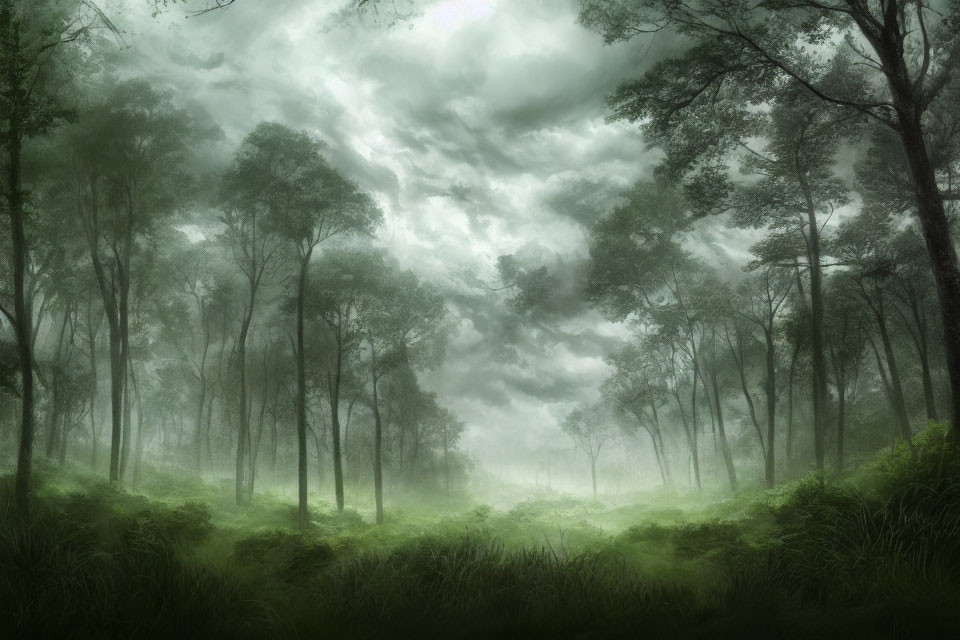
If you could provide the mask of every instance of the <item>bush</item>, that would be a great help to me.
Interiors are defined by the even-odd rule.
[[[268,532],[262,532],[237,541],[234,546],[234,558],[241,567],[251,568],[258,572],[276,575],[286,582],[295,582],[307,580],[317,576],[320,570],[334,560],[334,552],[328,543],[311,541],[302,534],[277,530]]]

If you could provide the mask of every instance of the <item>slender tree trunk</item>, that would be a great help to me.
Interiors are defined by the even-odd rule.
[[[277,464],[278,442],[277,416],[279,401],[279,385],[275,385],[275,391],[271,411],[271,473],[273,485],[277,484]]]
[[[382,483],[382,422],[379,408],[378,387],[378,379],[376,367],[376,348],[371,339],[370,343],[371,359],[372,405],[375,426],[374,441],[374,487],[376,511],[376,524],[383,524],[384,519],[383,512]]]
[[[908,416],[906,410],[906,406],[899,369],[882,308],[875,315],[886,360],[890,381],[891,396],[895,416],[902,436],[912,447],[912,435]]]
[[[269,387],[269,378],[267,369],[266,352],[264,355],[262,375],[264,381],[258,418],[257,433],[256,439],[254,444],[251,448],[249,460],[250,460],[247,493],[250,497],[254,494],[254,490],[256,478],[257,464],[262,439]]]
[[[753,426],[758,438],[764,457],[766,457],[766,447],[763,436],[761,427],[757,417],[755,405],[749,390],[745,374],[745,367],[742,349],[742,343],[743,339],[740,329],[736,330],[737,335],[739,354],[728,334],[725,337],[738,371],[742,392],[747,405]]]
[[[120,300],[118,309],[120,337],[120,357],[123,369],[123,376],[119,379],[123,382],[122,389],[122,446],[119,470],[119,480],[124,480],[131,447],[131,429],[130,420],[131,416],[129,392],[127,385],[127,373],[130,363],[128,303],[129,299],[129,253],[132,248],[132,239],[128,239],[124,253],[123,268],[119,275],[120,285]],[[128,223],[128,237],[130,228]]]
[[[872,337],[868,335],[868,340],[875,355],[878,370],[884,388],[885,394],[892,409],[894,408],[895,404],[892,387],[885,367],[878,348]],[[891,431],[892,436],[891,445],[892,450],[895,446],[895,442],[899,431],[897,424],[893,424]]]
[[[765,483],[768,488],[773,488],[776,481],[775,458],[775,434],[776,412],[776,374],[775,351],[773,319],[771,318],[768,325],[764,330],[766,346],[767,392],[767,432],[765,458]]]
[[[338,512],[342,512],[344,508],[344,493],[339,412],[339,401],[342,373],[343,340],[342,333],[342,325],[343,319],[341,318],[336,327],[336,367],[330,395],[332,448],[335,497]]]
[[[807,225],[807,247],[810,278],[811,320],[812,340],[811,347],[813,382],[814,434],[814,449],[817,468],[822,471],[824,467],[825,453],[825,429],[828,394],[827,387],[824,326],[824,307],[822,291],[821,252],[818,222],[811,192],[802,173],[798,175],[799,185],[806,201]]]
[[[711,378],[712,388],[715,406],[715,412],[722,454],[724,461],[730,485],[731,491],[736,492],[738,488],[738,481],[731,449],[726,436],[722,410],[720,393],[715,368],[711,372]]]
[[[91,469],[96,472],[98,447],[98,435],[96,425],[96,401],[98,393],[97,368],[96,347],[96,336],[97,332],[93,327],[91,306],[92,308],[92,296],[87,299],[87,325],[89,352],[89,356],[91,371],[91,387],[89,403],[90,407],[91,453]]]
[[[668,486],[667,478],[660,452],[657,439],[653,429],[648,428],[647,431],[650,438],[658,465],[658,468],[661,474],[662,482],[664,487]]]
[[[304,296],[311,250],[307,250],[301,261],[298,284],[297,303],[297,341],[296,356],[297,378],[297,432],[298,454],[298,526],[303,527],[309,522],[308,506],[307,450],[306,435],[307,426],[306,411],[305,350],[304,343]]]
[[[121,357],[121,342],[119,328],[115,318],[109,318],[111,370],[111,442],[109,480],[113,482],[120,482],[120,447],[122,432],[122,409],[124,380],[126,373],[126,368]]]
[[[799,357],[800,343],[799,338],[794,346],[789,370],[788,381],[788,418],[785,454],[788,466],[792,460],[792,449],[794,429],[794,401],[795,377],[796,363]]]
[[[699,447],[698,441],[697,418],[697,378],[699,374],[699,367],[695,354],[692,362],[694,367],[691,396],[692,403],[691,410],[691,432],[692,436],[691,443],[691,454],[693,458],[694,467],[696,472],[698,489],[702,490],[700,474]]]
[[[590,463],[591,471],[592,489],[593,499],[597,500],[598,496],[597,487],[597,476],[596,465],[597,457],[592,453],[590,453]]]
[[[695,455],[696,447],[696,440],[691,434],[689,426],[679,393],[677,391],[674,395],[680,413],[687,443],[690,452],[692,466],[694,473],[695,481],[698,491],[702,489],[698,456]]]
[[[921,377],[925,404],[926,416],[928,422],[938,420],[938,414],[937,412],[928,352],[924,344],[923,352],[920,357],[921,371]]]
[[[448,501],[451,493],[451,475],[449,461],[449,455],[448,436],[446,427],[443,428],[442,439],[444,463],[445,490]]]
[[[6,137],[8,153],[6,196],[10,221],[12,252],[12,270],[14,294],[14,323],[19,361],[21,388],[21,423],[15,489],[15,503],[19,514],[25,518],[29,516],[29,504],[35,424],[34,419],[34,391],[32,333],[32,304],[26,289],[28,250],[25,229],[21,182],[21,157],[23,140],[21,107],[19,97],[22,91],[19,59],[21,54],[19,25],[13,13],[13,9],[10,5],[3,7],[2,16],[9,40],[3,44],[9,57],[7,73],[8,91],[13,98],[5,108],[9,110]]]
[[[668,487],[673,487],[673,482],[672,475],[666,451],[655,402],[652,398],[651,400],[651,409],[653,417],[653,423],[655,428],[656,438],[655,447],[659,448],[659,456],[662,461],[665,480]]]
[[[140,481],[141,475],[143,452],[144,445],[143,440],[143,411],[142,400],[136,376],[135,370],[131,362],[130,367],[130,379],[135,396],[137,411],[137,427],[132,485],[135,490],[138,486]]]
[[[253,283],[251,283],[251,290],[250,303],[243,320],[237,346],[239,374],[239,393],[240,419],[238,427],[238,433],[236,463],[236,477],[235,481],[236,503],[241,506],[247,502],[247,496],[245,496],[245,464],[249,425],[248,421],[246,373],[246,341],[253,311],[253,301],[255,290]]]
[[[206,397],[207,386],[206,375],[206,362],[210,341],[210,333],[209,318],[202,304],[200,304],[201,319],[204,324],[204,342],[198,374],[198,398],[194,440],[193,446],[194,450],[194,470],[200,476],[202,469],[202,448],[203,426],[203,414]]]
[[[845,422],[846,383],[845,376],[842,372],[838,377],[837,381],[838,403],[837,412],[838,410],[837,425],[837,439],[838,471],[842,473],[844,469]]]
[[[212,449],[210,439],[210,435],[212,423],[213,408],[216,397],[216,388],[214,388],[209,400],[206,417],[206,423],[204,435],[204,444],[206,451],[208,465],[212,466],[213,462]]]

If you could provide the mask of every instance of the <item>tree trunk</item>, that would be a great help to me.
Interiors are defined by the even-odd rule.
[[[383,524],[382,473],[382,423],[378,398],[378,381],[376,367],[376,350],[372,341],[370,342],[371,354],[372,406],[375,426],[374,441],[374,487],[376,511],[376,524]]]
[[[960,445],[960,272],[957,255],[943,201],[927,151],[920,116],[910,115],[901,110],[899,132],[910,173],[917,205],[917,215],[919,219],[937,289],[950,390],[950,417],[954,442]]]
[[[197,411],[195,425],[195,433],[193,446],[194,450],[194,470],[200,476],[202,468],[203,412],[206,398],[207,384],[205,372],[205,365],[209,348],[210,336],[209,317],[200,303],[201,320],[204,324],[204,344],[198,374],[199,381]]]
[[[739,350],[735,349],[728,332],[725,337],[731,353],[734,359],[739,375],[742,393],[747,404],[752,423],[760,444],[765,458],[766,456],[766,447],[763,436],[761,427],[757,416],[754,402],[749,390],[745,374],[745,367],[742,347],[743,341],[743,337],[739,328],[736,330]]]
[[[841,474],[844,469],[845,420],[846,384],[846,376],[841,372],[837,379],[838,402],[837,431],[837,453],[838,457],[837,462],[838,466],[838,470]]]
[[[235,498],[238,505],[244,505],[247,501],[245,494],[245,462],[249,428],[246,392],[246,341],[253,311],[254,286],[251,282],[251,292],[250,303],[242,322],[240,335],[237,346],[239,374],[239,393],[240,419],[238,427],[237,453],[236,458]]]
[[[113,482],[120,482],[120,450],[122,423],[122,408],[124,381],[126,370],[125,364],[121,356],[121,342],[118,323],[115,318],[108,317],[109,325],[111,368],[111,442],[109,480]]]
[[[665,449],[662,432],[659,421],[658,414],[656,408],[655,401],[651,398],[651,408],[654,422],[656,437],[655,447],[659,447],[660,456],[663,466],[663,470],[665,474],[665,479],[667,486],[672,487],[673,481],[668,458]]]
[[[764,328],[766,347],[767,387],[767,432],[765,458],[765,483],[768,488],[773,488],[775,484],[775,434],[776,412],[776,374],[775,351],[773,319],[771,318],[768,326]]]
[[[8,91],[16,97],[5,107],[10,110],[7,135],[8,155],[6,195],[11,230],[13,283],[14,293],[14,327],[16,335],[21,379],[21,424],[15,490],[15,503],[19,514],[25,518],[29,516],[29,500],[35,425],[34,420],[34,393],[32,334],[32,305],[26,290],[28,247],[25,231],[21,182],[21,157],[23,138],[19,96],[22,88],[18,60],[21,54],[19,26],[15,21],[12,8],[4,7],[4,17],[10,40],[4,43],[7,53],[12,59],[8,64]]]
[[[650,436],[658,466],[658,468],[661,474],[662,482],[664,487],[668,486],[667,478],[655,433],[653,429],[647,428],[648,435]]]
[[[803,175],[798,175],[799,186],[805,198],[808,230],[807,241],[808,263],[810,275],[811,320],[812,340],[811,349],[813,382],[814,436],[814,450],[817,470],[824,470],[825,448],[825,423],[828,394],[827,384],[824,327],[824,307],[822,289],[821,256],[819,226],[811,193]]]
[[[306,410],[305,352],[304,339],[304,300],[308,266],[311,252],[307,251],[301,261],[298,284],[297,303],[297,343],[296,356],[297,378],[297,432],[298,454],[298,527],[305,527],[309,520],[308,507],[307,449],[306,434],[307,425]]]
[[[872,337],[868,335],[868,340],[875,355],[878,371],[880,375],[884,390],[892,409],[895,405],[892,387],[890,382],[879,351]],[[891,450],[893,450],[899,430],[898,426],[894,424],[891,430],[892,435],[891,446]]]
[[[694,369],[693,375],[691,397],[692,402],[691,411],[691,432],[692,436],[691,441],[691,452],[696,473],[698,490],[702,490],[700,474],[699,447],[698,442],[697,419],[697,378],[699,374],[699,368],[695,353],[692,361]]]
[[[256,440],[250,450],[249,461],[247,495],[253,497],[257,470],[257,465],[264,427],[264,419],[266,412],[267,400],[269,389],[269,382],[266,353],[264,353],[262,376],[263,376],[264,383],[261,395],[261,401],[258,418],[258,424]]]
[[[96,400],[98,392],[97,370],[96,347],[96,338],[97,332],[93,327],[91,307],[92,305],[92,296],[87,300],[87,323],[89,354],[91,372],[90,411],[91,447],[91,467],[95,474],[97,463],[98,435],[96,425]]]
[[[121,275],[120,292],[119,318],[120,338],[121,342],[120,357],[123,364],[122,406],[123,413],[122,426],[122,447],[120,459],[119,474],[120,481],[124,480],[131,447],[131,427],[130,422],[131,414],[129,392],[127,385],[127,372],[130,365],[128,307],[129,272],[125,275]],[[128,245],[127,253],[130,250]]]
[[[678,391],[674,394],[681,416],[685,436],[691,456],[691,461],[696,483],[698,490],[702,490],[700,475],[699,461],[698,457],[695,453],[696,449],[696,439],[691,435],[689,426]]]
[[[597,500],[598,495],[597,490],[597,483],[596,460],[596,456],[592,453],[590,453],[590,463],[591,471],[592,489],[593,499]]]
[[[339,412],[339,400],[341,383],[343,346],[342,341],[342,318],[338,323],[336,330],[336,367],[330,395],[332,448],[335,497],[338,512],[342,512],[344,508],[344,493]]]
[[[901,379],[895,353],[889,335],[885,318],[883,313],[882,306],[874,313],[877,322],[887,364],[890,381],[891,398],[895,415],[902,436],[912,447],[912,435],[903,392]]]
[[[798,337],[791,358],[788,379],[788,418],[785,454],[787,464],[790,465],[792,458],[792,449],[794,426],[794,406],[795,372],[801,344]]]
[[[736,492],[738,488],[738,483],[737,476],[731,449],[726,436],[718,384],[716,370],[711,370],[711,380],[715,406],[715,413],[717,421],[717,427],[720,440],[721,450],[725,465],[730,485],[731,491]]]
[[[938,420],[930,365],[929,360],[929,354],[924,344],[923,350],[920,356],[921,372],[921,376],[925,405],[926,415],[928,422]]]
[[[143,450],[143,411],[142,400],[134,368],[130,363],[130,379],[134,391],[137,408],[137,428],[132,485],[135,490],[140,482],[142,464]]]

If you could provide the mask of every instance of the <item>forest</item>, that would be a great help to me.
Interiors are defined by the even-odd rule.
[[[960,0],[0,0],[0,410],[0,634],[7,638],[955,638],[960,631],[960,112]]]

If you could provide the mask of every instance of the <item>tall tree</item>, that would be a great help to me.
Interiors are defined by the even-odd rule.
[[[626,40],[639,34],[670,30],[685,37],[690,44],[682,53],[657,63],[638,80],[625,84],[611,100],[619,117],[642,121],[656,143],[665,146],[675,167],[685,170],[707,158],[708,177],[721,176],[715,161],[720,150],[754,135],[749,123],[787,86],[801,86],[810,97],[833,109],[842,109],[887,128],[899,140],[913,196],[912,206],[920,223],[938,293],[952,398],[951,406],[954,440],[960,442],[960,272],[944,201],[960,197],[948,182],[956,156],[936,153],[952,137],[960,117],[951,105],[960,91],[957,69],[960,61],[960,5],[951,1],[935,8],[922,0],[894,0],[872,3],[843,0],[788,0],[754,4],[744,0],[697,2],[693,0],[581,0],[581,20],[586,26],[602,32],[607,43]],[[709,112],[717,116],[705,129],[696,131],[688,115],[701,123]],[[819,380],[814,399],[824,393]],[[822,345],[814,344],[814,356]]]
[[[289,168],[277,159],[277,154],[282,155],[282,149],[277,148],[271,125],[262,123],[245,138],[222,182],[220,194],[220,220],[224,228],[222,237],[245,280],[246,294],[238,337],[235,343],[238,381],[238,416],[235,491],[237,504],[247,503],[251,496],[246,495],[246,466],[250,443],[246,357],[248,337],[257,302],[257,296],[266,275],[268,283],[278,271],[282,263],[280,252],[285,243],[270,219],[278,204],[275,191],[278,182]]]
[[[657,350],[644,343],[642,337],[634,342],[630,342],[608,359],[615,371],[603,385],[604,396],[622,411],[630,413],[649,436],[664,486],[669,488],[674,484],[664,441],[660,415],[667,401],[663,380],[664,376],[663,363]],[[622,428],[626,423],[620,422]]]
[[[107,81],[92,101],[81,110],[80,121],[67,135],[69,153],[67,170],[75,214],[80,220],[106,316],[110,340],[112,437],[109,478],[114,482],[123,478],[130,451],[129,401],[125,401],[128,362],[130,358],[130,294],[135,258],[141,247],[137,242],[185,204],[186,163],[191,144],[204,138],[206,133],[187,112],[174,106],[169,95],[155,89],[143,81]]]
[[[383,423],[380,404],[379,385],[384,376],[401,366],[428,367],[438,364],[445,348],[443,321],[446,311],[442,297],[429,285],[420,281],[412,272],[394,272],[378,266],[378,270],[382,275],[374,288],[368,293],[359,312],[367,349],[371,409],[374,416],[374,458],[373,465],[376,512],[376,523],[383,524],[383,479],[382,475]]]
[[[327,248],[312,265],[310,278],[304,285],[305,296],[298,295],[297,308],[298,315],[305,310],[306,317],[320,322],[330,337],[330,352],[324,360],[325,383],[331,415],[332,446],[335,495],[338,511],[343,509],[343,478],[340,433],[340,400],[350,374],[349,367],[356,360],[363,338],[360,315],[369,292],[376,290],[384,268],[382,255],[370,252]]]
[[[854,386],[861,367],[867,342],[863,326],[867,323],[864,306],[858,296],[857,288],[850,278],[840,275],[831,278],[827,292],[826,338],[837,399],[836,419],[837,423],[837,468],[842,472],[844,468],[845,456],[847,407],[851,399],[851,390]]]
[[[72,66],[66,45],[79,41],[104,22],[98,9],[81,0],[70,2],[1,0],[0,5],[0,121],[0,143],[5,154],[4,198],[9,218],[11,243],[12,309],[3,308],[3,314],[14,328],[20,372],[21,421],[14,496],[18,513],[28,515],[34,429],[34,405],[33,308],[29,290],[30,240],[25,232],[27,201],[23,180],[23,152],[28,142],[48,130],[67,114],[61,89],[70,85],[66,75]]]
[[[328,163],[322,155],[324,145],[306,132],[294,130],[278,123],[260,123],[255,132],[260,148],[271,155],[271,184],[266,187],[271,201],[268,223],[278,235],[292,245],[297,259],[296,295],[297,432],[299,452],[299,521],[302,527],[307,521],[306,385],[304,333],[304,305],[310,262],[317,246],[337,235],[368,233],[381,221],[382,215],[372,198]],[[336,499],[338,510],[343,510],[343,485],[338,407],[340,378],[338,372],[333,379],[335,390],[330,393],[333,440],[333,455]]]
[[[780,268],[767,266],[739,287],[734,312],[759,329],[763,339],[764,361],[765,365],[764,386],[766,397],[767,420],[766,437],[763,443],[765,456],[765,483],[768,488],[773,487],[776,481],[775,434],[777,391],[776,322],[784,308],[793,285],[793,275]],[[741,377],[743,377],[741,351]]]
[[[588,457],[590,465],[593,498],[597,499],[598,494],[597,477],[597,462],[605,444],[609,442],[614,434],[612,422],[605,405],[595,405],[577,407],[564,418],[561,424],[561,428]]]

